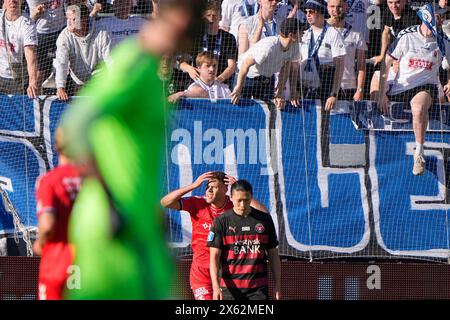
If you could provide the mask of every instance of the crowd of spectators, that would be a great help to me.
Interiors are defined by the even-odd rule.
[[[258,86],[259,90],[246,91],[245,97],[284,99],[294,101],[299,98],[317,98],[322,100],[327,109],[333,108],[337,99],[358,101],[377,98],[380,72],[395,40],[403,29],[422,23],[415,10],[428,2],[401,0],[208,0],[204,13],[204,30],[200,33],[190,52],[179,52],[175,57],[164,57],[160,74],[169,85],[167,94],[173,102],[182,97],[202,97],[211,96],[207,88],[220,84],[220,96],[235,98],[242,91],[244,83]],[[3,0],[0,18],[0,94],[27,94],[31,99],[41,94],[56,94],[60,100],[68,100],[103,66],[110,67],[112,63],[109,58],[110,51],[123,40],[136,34],[144,22],[157,17],[159,0],[146,1],[141,0]],[[269,49],[281,39],[289,37],[280,28],[287,19],[298,25],[297,32],[291,34],[299,52],[291,55],[288,64],[285,56]],[[216,74],[210,85],[203,85],[198,61],[206,58],[198,55],[204,52],[211,52],[216,63],[211,63],[212,56],[207,56],[208,66],[218,64],[209,71]],[[250,67],[245,61],[249,56],[257,57],[241,83],[237,83],[241,66]],[[438,73],[443,87],[447,81],[448,63],[445,58]],[[442,13],[442,27],[444,32],[450,32],[450,25],[445,9]],[[266,66],[273,64],[269,73],[257,69],[263,60]],[[447,9],[448,1],[440,0],[433,5],[437,8]],[[388,77],[394,78],[399,66],[395,61]],[[283,71],[283,84],[279,85],[280,71]]]

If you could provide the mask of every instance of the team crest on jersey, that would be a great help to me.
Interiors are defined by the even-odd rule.
[[[258,223],[255,227],[255,231],[258,233],[263,233],[265,230],[264,226],[260,223]]]
[[[413,26],[406,28],[400,32],[398,33],[397,38],[400,38],[406,34],[410,33],[417,32],[419,26],[418,25],[414,25],[416,26]]]

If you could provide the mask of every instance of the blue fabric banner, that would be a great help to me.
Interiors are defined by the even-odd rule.
[[[282,112],[260,101],[243,100],[239,106],[232,105],[229,100],[208,101],[202,99],[182,100],[178,108],[168,114],[166,139],[167,149],[162,181],[163,194],[191,183],[203,172],[221,170],[235,177],[249,180],[254,188],[254,196],[270,210],[278,232],[281,254],[309,258],[348,256],[401,257],[420,257],[447,259],[450,253],[449,210],[450,199],[449,188],[450,125],[448,106],[434,106],[425,143],[426,173],[417,177],[412,174],[414,143],[410,113],[405,103],[392,105],[389,116],[383,116],[373,102],[341,103],[332,114],[322,111],[320,101],[304,100],[302,108],[286,107]],[[18,215],[20,223],[28,229],[37,227],[35,195],[35,183],[38,176],[57,164],[56,152],[53,148],[53,134],[66,105],[53,98],[32,101],[22,97],[0,96],[0,185],[3,197],[0,203],[0,234],[12,234],[15,228],[11,213],[5,209],[6,194]],[[183,254],[189,253],[191,223],[188,213],[168,210],[168,241]],[[206,190],[198,189],[191,194],[201,196]]]

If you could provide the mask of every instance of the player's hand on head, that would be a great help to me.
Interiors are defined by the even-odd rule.
[[[204,181],[207,181],[212,178],[212,172],[206,172],[201,175],[194,181],[193,186],[196,188],[200,187]]]
[[[229,175],[225,175],[225,176],[224,180],[226,185],[231,185],[235,183],[237,181],[235,177]]]

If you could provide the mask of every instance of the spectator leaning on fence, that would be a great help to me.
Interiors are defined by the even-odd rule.
[[[0,93],[7,94],[24,94],[26,88],[27,95],[31,98],[35,98],[38,94],[37,81],[36,50],[38,42],[35,24],[28,18],[24,17],[21,13],[21,8],[22,2],[19,0],[5,0],[2,13],[0,15]]]
[[[217,80],[218,58],[211,52],[204,51],[198,54],[196,60],[196,66],[199,72],[199,77],[195,79],[193,83],[184,91],[180,91],[168,97],[169,102],[177,102],[181,97],[194,98],[207,98],[211,99],[230,98],[231,91],[227,85]]]
[[[364,87],[366,72],[366,54],[367,46],[361,33],[355,29],[352,25],[348,24],[345,19],[348,6],[344,0],[328,0],[328,12],[331,18],[327,20],[328,24],[336,28],[341,34],[344,41],[345,48],[347,53],[344,59],[344,68],[340,91],[338,95],[340,100],[352,100],[359,101],[363,100]],[[356,61],[356,73],[355,70],[355,59]]]
[[[129,16],[132,8],[133,0],[115,0],[113,4],[113,10],[114,16],[102,18],[97,22],[99,29],[103,29],[109,31],[111,36],[111,50],[119,43],[128,37],[134,35],[138,33],[145,20],[143,18],[136,16]]]
[[[310,29],[304,33],[301,46],[302,64],[303,71],[301,75],[302,84],[304,88],[303,93],[304,97],[310,99],[321,99],[323,107],[328,111],[334,108],[338,98],[344,67],[344,60],[346,53],[344,42],[340,33],[326,22],[324,17],[326,9],[326,3],[322,0],[308,0],[304,6],[307,20],[310,25]]]
[[[404,102],[410,102],[413,121],[413,127],[416,143],[414,158],[413,175],[419,175],[425,172],[425,161],[424,148],[425,136],[428,120],[428,111],[432,104],[438,102],[438,92],[440,84],[438,74],[438,70],[444,56],[450,56],[450,42],[443,34],[441,30],[442,18],[448,9],[438,9],[434,12],[433,6],[429,4],[420,8],[417,13],[423,22],[419,25],[413,26],[401,31],[395,42],[390,49],[385,62],[385,71],[382,67],[379,95],[379,103],[384,113],[388,113],[388,107],[389,101]],[[395,60],[399,60],[398,74],[390,83],[387,89],[386,76]],[[450,96],[450,82],[444,86],[443,90],[446,95]],[[434,22],[435,19],[438,32],[433,29]]]
[[[281,25],[281,35],[268,37],[261,40],[239,58],[239,71],[236,85],[231,95],[232,101],[235,105],[238,102],[240,97],[247,98],[260,99],[266,101],[271,100],[275,98],[275,105],[280,108],[284,108],[284,100],[281,96],[291,69],[297,74],[300,55],[298,41],[301,36],[301,32],[305,29],[305,25],[301,24],[296,18],[287,18]],[[290,99],[292,104],[297,106],[297,90],[296,85],[292,85]],[[275,74],[280,72],[278,83],[275,93]],[[295,84],[296,80],[290,82]],[[295,74],[293,79],[296,79]]]
[[[96,29],[94,22],[90,20],[88,9],[84,4],[69,6],[66,13],[68,25],[60,34],[57,41],[57,46],[55,66],[57,93],[58,98],[64,101],[68,100],[69,96],[74,95],[85,82],[90,79],[92,74],[102,61],[107,61],[110,51],[111,39],[108,31]]]
[[[64,9],[65,0],[56,1],[40,0],[26,0],[31,13],[30,15],[32,19],[36,24],[38,42],[37,51],[37,67],[38,69],[37,86],[40,92],[42,84],[50,75],[53,68],[53,59],[55,58],[56,48],[56,42],[59,35],[62,30],[66,25],[66,21]]]

